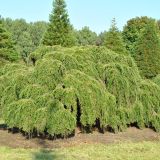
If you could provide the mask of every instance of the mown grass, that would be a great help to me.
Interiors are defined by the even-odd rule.
[[[5,160],[160,160],[160,142],[149,142],[135,143],[131,142],[133,143],[125,143],[105,145],[101,144],[93,145],[82,145],[75,147],[64,148],[51,150],[45,150],[41,149],[37,150],[33,149],[13,149],[4,147],[0,147],[0,159]]]

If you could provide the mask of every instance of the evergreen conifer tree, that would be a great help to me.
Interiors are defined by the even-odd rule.
[[[1,61],[3,59],[11,61],[14,61],[18,59],[18,55],[14,47],[14,45],[10,37],[9,32],[8,34],[2,23],[1,16],[0,18],[0,57]]]
[[[51,46],[56,45],[60,45],[65,47],[72,46],[74,45],[75,41],[75,39],[73,35],[72,27],[70,23],[70,22],[66,8],[66,4],[64,0],[54,0],[53,5],[53,10],[51,14],[50,15],[50,21],[48,29],[44,36],[43,40],[43,44],[46,45]]]
[[[125,45],[123,41],[122,36],[118,29],[116,25],[116,22],[114,18],[112,21],[111,27],[107,33],[106,34],[104,38],[104,45],[108,48],[116,52],[116,53],[123,54],[127,54],[127,49],[126,51]]]
[[[150,78],[155,77],[159,72],[160,74],[160,39],[159,39],[155,25],[149,24],[145,27],[145,28],[138,40],[136,44],[135,53],[135,59],[142,75],[143,77]]]

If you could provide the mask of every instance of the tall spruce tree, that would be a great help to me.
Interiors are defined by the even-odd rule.
[[[123,41],[122,36],[116,25],[115,17],[112,21],[111,27],[107,33],[105,34],[104,41],[104,45],[108,48],[116,52],[116,53],[123,54],[127,54],[127,49],[126,51],[125,45]]]
[[[156,75],[160,73],[160,40],[158,35],[157,32],[156,28],[154,24],[149,24],[147,25],[146,26],[144,31],[143,31],[136,44],[135,53],[135,59],[140,70],[142,76],[147,78],[151,78],[156,76]]]
[[[2,22],[1,17],[0,18],[0,57],[1,61],[3,59],[11,61],[14,61],[18,59],[18,55],[14,47],[14,45],[9,34],[6,30]]]
[[[55,45],[60,45],[65,47],[69,46],[73,46],[75,42],[75,40],[73,34],[72,27],[70,23],[70,22],[66,8],[66,4],[64,0],[54,0],[53,3],[53,10],[51,14],[50,15],[50,21],[48,29],[44,36],[43,40],[43,44],[46,45],[52,46]]]

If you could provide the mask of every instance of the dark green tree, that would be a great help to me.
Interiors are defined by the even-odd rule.
[[[4,60],[14,61],[18,59],[18,55],[14,47],[14,43],[13,43],[9,34],[6,30],[2,22],[1,17],[0,18],[0,59],[6,59]]]
[[[124,42],[126,43],[126,47],[127,49],[131,54],[133,57],[135,54],[135,44],[141,34],[145,28],[146,25],[150,24],[154,24],[156,26],[157,24],[155,20],[155,19],[147,17],[148,16],[144,16],[142,17],[138,17],[130,19],[124,27],[122,34],[123,36]]]
[[[160,74],[160,40],[158,35],[157,32],[155,25],[151,24],[147,24],[149,25],[146,25],[145,29],[141,34],[141,35],[137,41],[136,43],[135,54],[135,59],[140,70],[142,76],[147,78],[151,78],[156,76],[159,72]]]
[[[64,0],[54,0],[53,5],[53,10],[51,14],[50,15],[50,21],[47,32],[46,33],[44,36],[43,43],[45,45],[51,46],[56,45],[60,45],[65,47],[69,46],[73,46],[75,42],[75,40],[73,34],[72,27],[70,23],[69,17],[66,8],[66,4]]]
[[[116,25],[116,22],[114,18],[112,21],[111,27],[107,33],[105,34],[104,41],[104,46],[105,46],[110,49],[116,52],[116,53],[123,54],[127,54],[127,49],[126,51],[125,45],[123,41],[123,39],[121,33],[118,29]]]

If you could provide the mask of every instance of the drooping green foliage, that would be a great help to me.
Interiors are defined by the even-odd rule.
[[[18,59],[18,55],[14,47],[14,45],[9,34],[10,33],[7,33],[6,29],[5,29],[1,19],[1,16],[0,18],[0,60],[3,59],[10,61],[16,61]]]
[[[29,55],[29,59],[33,62],[34,65],[36,61],[40,59],[47,53],[52,51],[53,49],[53,47],[49,46],[41,46],[38,48],[33,52]]]
[[[54,0],[53,3],[53,10],[51,14],[50,15],[50,21],[47,32],[45,34],[43,40],[43,44],[48,46],[59,45],[66,47],[73,46],[75,44],[75,40],[73,34],[72,27],[69,20],[68,14],[66,8],[66,4],[64,0]]]
[[[131,54],[133,57],[135,54],[135,50],[136,44],[135,44],[143,31],[145,29],[146,25],[152,24],[156,26],[157,26],[157,24],[155,20],[155,19],[147,17],[148,16],[141,16],[143,17],[138,17],[130,19],[124,27],[122,34],[123,32],[123,37],[125,44],[126,42],[126,47],[127,49]]]
[[[5,65],[5,64],[9,63],[7,60],[1,57],[0,58],[0,74],[1,76],[2,69]]]
[[[9,64],[5,66],[1,74],[0,81],[0,92],[2,116],[9,127],[17,127],[30,134],[35,131],[39,133],[47,133],[52,136],[58,136],[56,135],[66,136],[73,133],[77,125],[83,129],[92,131],[92,127],[95,126],[99,127],[103,131],[109,127],[115,131],[123,130],[130,124],[136,123],[138,127],[142,128],[146,126],[155,128],[156,132],[160,130],[159,119],[160,121],[160,87],[152,81],[142,80],[137,67],[133,59],[129,56],[118,54],[103,47],[87,46],[89,47],[81,47],[63,48],[59,46],[49,47],[44,46],[31,54],[30,60],[34,60],[35,66],[27,68],[28,67],[16,64]]]
[[[122,36],[116,25],[116,22],[114,18],[112,21],[111,29],[110,27],[109,31],[105,34],[104,41],[104,46],[105,46],[110,49],[116,52],[116,53],[123,54],[127,54],[127,49],[126,51],[125,45],[123,41]]]
[[[160,100],[159,102],[160,96],[160,87],[151,81],[147,80],[146,81],[142,81],[140,87],[141,88],[140,99],[143,105],[143,114],[144,120],[146,125],[150,126],[154,126],[157,131],[160,131],[160,122],[159,124],[160,116]]]
[[[160,74],[159,74],[153,79],[153,83],[154,81],[159,87],[160,85]]]
[[[139,38],[136,43],[135,52],[135,59],[139,68],[140,72],[143,77],[150,78],[154,77],[158,74],[160,73],[160,40],[158,35],[157,32],[155,25],[151,24],[153,25],[149,24],[151,25],[146,25],[145,29],[144,30]]]

